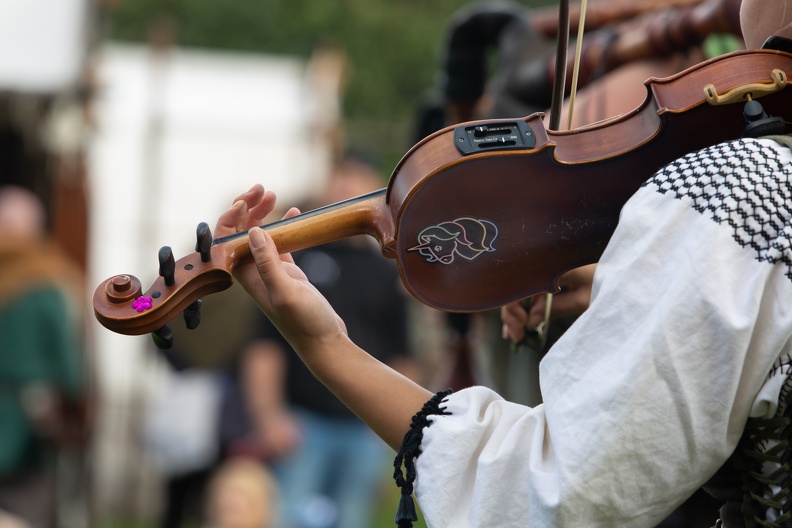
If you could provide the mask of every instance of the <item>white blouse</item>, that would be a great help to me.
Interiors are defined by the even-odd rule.
[[[554,346],[539,366],[543,405],[531,408],[507,402],[489,388],[473,387],[449,396],[443,406],[448,414],[429,416],[416,462],[415,494],[430,528],[499,527],[654,527],[713,475],[733,452],[749,417],[773,417],[779,409],[779,398],[792,390],[792,151],[774,141],[749,139],[726,143],[686,156],[657,173],[624,206],[618,226],[597,268],[590,307]]]

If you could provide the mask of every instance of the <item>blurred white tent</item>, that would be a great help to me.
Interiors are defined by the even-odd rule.
[[[176,260],[194,250],[196,225],[205,220],[213,229],[216,218],[231,204],[234,197],[258,182],[275,191],[284,205],[308,198],[320,187],[333,156],[332,130],[337,126],[340,77],[327,61],[338,63],[331,55],[318,54],[318,62],[279,57],[176,48],[162,50],[113,44],[104,48],[99,55],[98,92],[94,107],[96,127],[89,151],[89,165],[91,216],[89,284],[94,285],[115,274],[128,273],[139,277],[145,288],[157,277],[157,252],[161,246],[172,246]],[[93,321],[93,340],[98,363],[103,406],[110,412],[103,415],[98,456],[100,492],[112,491],[114,479],[129,478],[130,458],[134,459],[135,440],[128,436],[130,422],[136,419],[132,410],[157,378],[156,365],[152,365],[150,336],[131,337],[114,334]],[[114,499],[97,497],[100,502]]]
[[[0,89],[5,90],[32,93],[55,93],[76,84],[82,73],[86,49],[88,6],[87,0],[3,0],[0,4]]]
[[[32,133],[38,155],[54,161],[40,165],[59,168],[60,172],[33,175],[40,188],[72,188],[88,199],[64,204],[63,213],[80,229],[77,254],[87,253],[86,305],[90,303],[94,287],[108,277],[122,273],[136,274],[147,288],[158,270],[157,253],[161,246],[170,245],[177,259],[194,250],[195,227],[204,220],[211,225],[236,196],[258,181],[277,192],[283,205],[305,200],[320,189],[337,148],[344,57],[330,50],[319,50],[310,60],[245,53],[231,53],[166,46],[135,46],[97,42],[99,3],[91,0],[1,0],[0,5],[0,96],[15,120],[12,124]],[[145,454],[140,450],[139,414],[157,381],[163,379],[163,369],[154,359],[150,336],[121,336],[103,328],[91,317],[88,322],[88,339],[99,392],[99,411],[92,464],[96,472],[92,488],[95,512],[116,517],[120,506],[133,515],[145,512],[147,497],[159,489],[146,473]],[[80,95],[93,92],[93,100],[87,101]],[[63,229],[71,229],[71,222],[62,222]]]

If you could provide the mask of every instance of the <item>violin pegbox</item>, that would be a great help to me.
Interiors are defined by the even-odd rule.
[[[206,222],[201,222],[196,229],[196,241],[195,250],[200,256],[201,262],[211,262],[212,231]],[[167,286],[173,286],[175,282],[175,272],[176,266],[172,251],[169,246],[165,246],[160,249],[158,256],[159,262],[159,273]],[[197,299],[184,309],[183,315],[187,329],[192,330],[199,326],[201,319],[200,311],[202,303],[201,299]],[[170,349],[173,345],[173,331],[166,325],[152,332],[152,337],[157,347],[163,349]]]
[[[182,312],[187,329],[195,329],[201,323],[201,297],[229,288],[233,283],[231,270],[235,262],[244,255],[248,240],[241,238],[234,243],[218,244],[213,240],[211,231],[206,223],[202,222],[197,226],[195,251],[176,261],[170,246],[163,246],[158,253],[159,275],[147,290],[142,290],[140,281],[136,277],[127,274],[111,277],[98,286],[93,297],[94,310],[98,321],[108,329],[125,335],[139,335],[151,333],[156,345],[160,348],[167,349],[173,345],[173,333],[167,324]]]
[[[167,246],[163,246],[158,252],[159,268],[159,276],[161,276],[167,286],[173,286],[175,283],[175,261],[171,247]],[[173,345],[173,331],[166,325],[152,332],[152,337],[156,346],[161,349],[170,349]]]

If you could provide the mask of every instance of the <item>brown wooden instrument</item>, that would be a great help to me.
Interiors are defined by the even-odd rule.
[[[675,8],[692,6],[703,3],[702,0],[602,0],[600,1],[590,1],[586,10],[585,25],[590,30],[595,30],[611,24],[617,24],[645,14],[655,13],[664,10]],[[531,11],[531,22],[545,37],[556,37],[558,30],[559,15],[557,6],[536,8]],[[579,3],[570,5],[570,31],[574,33],[578,29],[581,7]]]
[[[601,74],[634,61],[655,57],[666,57],[679,52],[684,52],[702,44],[709,35],[716,34],[729,34],[741,37],[739,14],[741,0],[709,0],[695,5],[684,5],[659,10],[622,24],[614,30],[599,30],[585,35],[580,60],[579,86],[584,86]],[[546,75],[551,79],[555,76],[551,61],[547,62]],[[570,76],[573,69],[573,61],[571,57],[567,62],[567,71]]]
[[[453,18],[451,26],[463,24],[472,17],[483,16],[489,19],[487,31],[501,32],[496,26],[509,23],[521,16],[526,16],[534,29],[546,38],[554,38],[558,35],[560,7],[554,5],[527,9],[519,3],[502,2],[494,6],[483,3],[462,7]],[[596,30],[609,25],[619,24],[641,16],[676,8],[684,8],[701,4],[709,0],[602,0],[588,2],[585,19],[585,25],[588,30]],[[581,11],[581,3],[569,3],[569,28],[571,32],[577,32]],[[479,32],[476,37],[489,38],[483,33]]]
[[[770,50],[740,51],[701,63],[667,79],[648,79],[646,101],[629,114],[581,129],[564,132],[546,131],[539,113],[520,119],[470,122],[441,130],[420,141],[403,157],[393,173],[386,189],[266,226],[282,253],[366,233],[378,239],[384,256],[397,259],[404,285],[416,298],[433,307],[447,311],[470,312],[490,309],[541,292],[556,292],[556,281],[565,271],[598,260],[615,229],[622,205],[654,171],[687,152],[739,136],[745,125],[742,104],[715,104],[760,96],[768,114],[783,115],[792,107],[791,89],[786,87],[786,73],[792,72],[792,54]],[[212,241],[205,223],[199,229],[197,251],[177,261],[161,257],[161,276],[144,292],[137,277],[119,274],[98,285],[93,299],[97,319],[111,331],[133,335],[156,331],[200,298],[231,286],[234,266],[249,255],[246,232]]]

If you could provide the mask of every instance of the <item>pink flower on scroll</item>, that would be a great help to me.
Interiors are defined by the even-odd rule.
[[[152,308],[152,297],[144,297],[140,296],[132,304],[132,308],[136,309],[138,313],[143,312]]]

